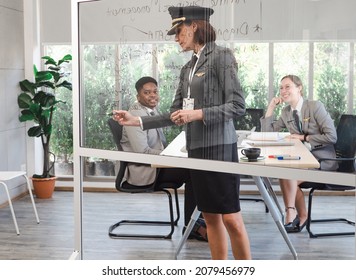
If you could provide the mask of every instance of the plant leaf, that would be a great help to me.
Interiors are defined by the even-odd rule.
[[[58,65],[60,65],[65,62],[68,62],[72,60],[72,56],[69,54],[66,55],[61,59],[58,61]]]
[[[61,67],[57,66],[49,66],[48,69],[54,71],[58,72],[59,71],[61,70]]]
[[[44,56],[41,58],[46,60],[45,65],[53,65],[57,66],[57,65],[56,61],[52,58],[48,56]]]
[[[28,131],[28,136],[33,137],[40,137],[43,133],[43,132],[40,126],[35,126],[31,127]]]
[[[53,76],[51,72],[49,71],[40,71],[35,75],[35,79],[36,83],[38,83],[42,81],[46,81],[51,80]]]
[[[70,90],[71,92],[72,90],[72,83],[71,83],[67,81],[63,81],[63,82],[57,85],[57,87],[64,87]]]
[[[30,80],[25,79],[25,80],[19,82],[20,87],[22,91],[26,92],[30,92],[32,95],[36,95],[35,94],[37,88],[36,84],[29,81]]]
[[[50,81],[42,81],[38,83],[38,87],[45,87],[53,89],[56,87],[52,84],[54,83]]]
[[[32,113],[34,116],[35,118],[36,116],[37,120],[40,115],[41,108],[39,104],[36,103],[32,103],[29,108],[29,109]]]
[[[18,97],[17,102],[18,100],[18,105],[20,109],[25,109],[29,108],[30,104],[32,104],[32,97],[30,96],[26,93],[21,93]]]
[[[46,135],[50,135],[52,132],[52,125],[50,124],[48,125],[47,125],[43,127],[44,133]]]
[[[53,71],[51,71],[51,73],[54,79],[55,83],[57,83],[61,77],[60,73]]]
[[[33,70],[35,77],[37,75],[38,71],[37,67],[35,66],[37,65],[33,65]]]
[[[21,116],[19,117],[19,121],[22,122],[30,121],[34,120],[34,116],[32,112],[29,110],[22,110],[21,112]]]

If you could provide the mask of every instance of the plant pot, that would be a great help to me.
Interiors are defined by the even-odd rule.
[[[37,198],[43,199],[47,199],[52,197],[54,191],[56,179],[58,177],[52,177],[50,178],[31,178],[32,180],[33,185],[34,189],[34,192]]]

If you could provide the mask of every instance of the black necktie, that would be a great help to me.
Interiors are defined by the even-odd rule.
[[[164,147],[168,146],[167,145],[167,142],[165,136],[164,136],[162,128],[158,128],[156,129],[160,139]],[[154,110],[153,112],[152,110],[150,113],[151,116],[154,116],[155,114]]]
[[[194,54],[191,60],[190,65],[192,69],[193,69],[198,59],[198,57]]]
[[[296,126],[299,132],[302,133],[301,125],[300,120],[298,115],[298,111],[297,110],[293,110],[293,116],[295,123]]]

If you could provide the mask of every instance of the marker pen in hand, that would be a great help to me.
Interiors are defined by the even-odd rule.
[[[280,160],[299,160],[302,158],[299,156],[278,156],[277,159]]]

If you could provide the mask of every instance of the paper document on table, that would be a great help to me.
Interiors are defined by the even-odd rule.
[[[185,132],[183,131],[159,154],[164,155],[181,157],[187,157],[186,143],[185,136]]]
[[[277,132],[252,132],[247,138],[250,140],[267,141],[279,141],[281,140],[286,136]]]
[[[246,144],[257,147],[270,146],[292,146],[296,143],[292,142],[286,141],[281,140],[283,141],[246,141]]]

